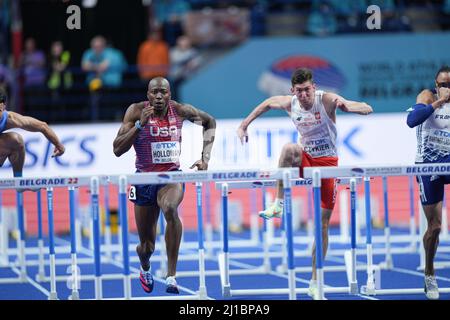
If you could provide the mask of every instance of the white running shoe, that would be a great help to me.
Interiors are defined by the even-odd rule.
[[[315,280],[310,280],[310,282],[307,295],[310,296],[313,300],[317,300],[319,299],[318,294],[319,296],[318,292],[317,281]]]
[[[168,276],[166,279],[166,292],[169,293],[175,294],[179,294],[179,290],[178,289],[176,280],[174,276]]]
[[[425,275],[425,283],[424,290],[427,298],[431,300],[435,300],[439,299],[439,294],[438,287],[436,279],[434,275]]]
[[[269,206],[266,210],[262,211],[259,212],[259,216],[267,220],[273,218],[281,218],[283,210],[283,207],[281,206],[276,202],[273,203],[273,204]]]

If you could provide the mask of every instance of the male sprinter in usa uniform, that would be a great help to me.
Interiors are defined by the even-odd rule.
[[[182,127],[183,120],[188,120],[199,125],[203,126],[203,150],[201,159],[195,162],[190,168],[196,167],[200,170],[207,170],[213,144],[216,124],[214,118],[208,114],[190,105],[181,103],[171,100],[170,85],[166,78],[158,77],[149,81],[147,95],[148,101],[135,103],[128,107],[121,126],[113,144],[115,155],[119,157],[126,152],[133,146],[136,152],[136,172],[175,171],[181,167],[179,162]],[[134,186],[130,189],[129,198],[134,203],[136,223],[140,240],[136,250],[141,262],[140,282],[144,290],[149,293],[153,290],[154,281],[151,272],[150,257],[154,251],[158,217],[161,208],[167,223],[165,238],[167,251],[168,269],[166,280],[166,292],[179,294],[175,278],[178,255],[182,232],[182,226],[178,214],[177,209],[183,198],[184,191],[181,183],[161,185],[144,185]]]
[[[365,115],[372,113],[372,108],[365,103],[346,100],[337,94],[316,90],[311,70],[304,68],[295,70],[291,79],[292,86],[291,90],[292,95],[270,97],[257,106],[241,124],[237,132],[241,142],[248,141],[247,129],[250,123],[262,114],[271,109],[285,110],[298,130],[300,139],[300,144],[287,144],[283,147],[279,161],[279,167],[290,167],[299,166],[301,176],[304,167],[325,166],[338,166],[336,143],[337,132],[336,127],[336,112],[338,108],[345,112],[354,113]],[[325,258],[328,245],[328,225],[335,202],[336,192],[336,186],[335,179],[322,179],[321,183],[323,252]],[[260,212],[260,216],[266,219],[280,217],[283,209],[283,199],[284,195],[282,183],[279,180],[276,201],[264,211]],[[314,244],[312,259],[312,278],[309,289],[309,295],[315,299],[317,294],[315,259],[315,246]]]
[[[450,163],[450,66],[443,66],[437,73],[435,79],[436,89],[424,90],[417,96],[416,103],[412,108],[408,109],[409,113],[407,119],[408,126],[412,128],[417,126],[417,149],[415,163]],[[426,261],[424,273],[425,277],[425,293],[428,299],[439,299],[439,294],[437,282],[435,276],[434,263],[434,259],[439,242],[439,236],[441,229],[443,197],[444,197],[444,185],[450,183],[450,175],[433,175],[431,176],[416,176],[419,186],[421,203],[427,220],[428,226],[423,238],[423,242],[425,253]]]

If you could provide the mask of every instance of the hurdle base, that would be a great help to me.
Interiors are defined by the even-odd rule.
[[[280,264],[282,265],[278,265],[276,268],[276,272],[284,274],[287,273],[287,266],[284,264]]]
[[[48,298],[48,300],[58,300],[57,292],[50,292]]]
[[[382,269],[387,270],[391,270],[395,267],[394,266],[392,258],[389,258],[384,261],[380,262],[379,267]]]
[[[207,300],[208,296],[207,295],[207,291],[206,286],[199,287],[199,290],[197,292],[197,294],[199,298],[199,300]]]
[[[78,291],[72,291],[72,294],[67,298],[70,300],[80,300],[79,293]]]
[[[350,282],[349,285],[349,294],[353,294],[354,295],[358,294],[359,290],[358,289],[358,283],[356,282]]]
[[[418,251],[418,246],[414,243],[415,244],[411,244],[409,248],[411,253],[417,253]]]
[[[266,274],[270,274],[272,270],[271,271],[271,267],[270,263],[265,263],[261,266],[263,271]]]
[[[25,272],[21,272],[19,276],[20,283],[21,282],[23,283],[28,282],[27,275],[27,273]]]
[[[35,279],[38,282],[42,282],[46,281],[46,277],[45,274],[36,274]]]
[[[230,285],[224,285],[222,288],[222,293],[223,297],[229,297],[227,298],[231,297],[231,289]]]
[[[375,283],[369,283],[366,285],[361,286],[360,293],[364,295],[367,295],[372,296],[376,295]]]
[[[1,257],[0,258],[0,267],[5,267],[9,266],[9,262],[8,262],[7,258]]]

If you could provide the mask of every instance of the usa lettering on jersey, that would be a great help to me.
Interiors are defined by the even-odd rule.
[[[175,136],[178,134],[178,130],[176,125],[172,125],[168,127],[163,127],[151,126],[149,131],[151,136],[156,137],[164,137]]]

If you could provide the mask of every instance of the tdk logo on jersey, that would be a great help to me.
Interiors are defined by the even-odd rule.
[[[339,93],[346,86],[346,79],[340,70],[329,62],[319,57],[311,56],[296,55],[284,58],[274,62],[271,66],[270,69],[265,71],[260,78],[258,85],[259,89],[271,96],[274,95],[283,95],[290,94],[292,72],[298,68],[302,67],[312,69],[314,76],[314,80],[319,89]]]
[[[435,130],[434,133],[437,136],[441,137],[450,138],[450,132],[448,131],[439,130]]]
[[[158,145],[159,148],[167,149],[176,148],[178,146],[178,142],[177,141],[175,142],[160,142]]]
[[[176,136],[178,132],[177,126],[173,125],[168,127],[163,127],[151,126],[150,129],[150,135],[155,137],[160,136],[158,137],[163,137]]]

